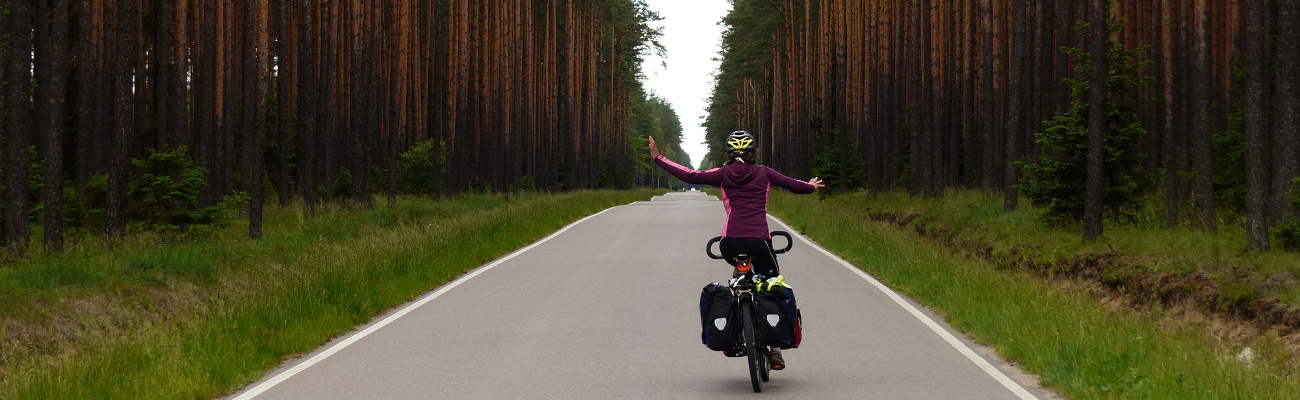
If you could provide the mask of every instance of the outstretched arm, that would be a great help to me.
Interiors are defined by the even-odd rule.
[[[797,194],[808,194],[825,187],[825,186],[819,178],[815,177],[807,182],[788,177],[773,169],[769,168],[770,174],[770,180],[776,185]]]
[[[649,137],[649,149],[655,164],[669,173],[686,183],[693,184],[705,184],[717,186],[721,184],[722,175],[720,170],[716,168],[705,171],[697,171],[677,164],[669,160],[658,151],[656,143],[652,137]]]

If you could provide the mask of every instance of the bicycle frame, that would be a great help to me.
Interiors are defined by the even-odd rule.
[[[758,323],[764,319],[758,317],[756,293],[758,284],[757,280],[765,278],[755,273],[749,255],[741,254],[736,256],[732,277],[729,286],[736,300],[736,306],[742,313],[742,320],[745,324],[742,348],[748,360],[752,387],[755,392],[762,392],[762,382],[769,380],[768,374],[771,367],[768,358],[771,349],[761,342]],[[772,257],[789,251],[793,244],[791,236],[787,232],[775,231],[770,235],[786,237],[787,245],[781,250],[772,249]],[[715,237],[706,244],[706,254],[713,259],[725,259],[720,255],[715,255],[712,250],[713,244],[721,241],[723,237]]]

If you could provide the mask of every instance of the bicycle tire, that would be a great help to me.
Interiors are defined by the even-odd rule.
[[[742,300],[741,307],[743,326],[743,340],[748,362],[752,388],[754,392],[762,392],[762,381],[760,370],[763,368],[761,358],[765,356],[759,354],[758,349],[752,303]]]

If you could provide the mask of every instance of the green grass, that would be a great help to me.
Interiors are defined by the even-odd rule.
[[[1001,197],[977,191],[953,191],[941,198],[923,199],[896,192],[873,195],[861,192],[838,196],[829,201],[839,204],[856,204],[875,212],[919,214],[914,223],[949,229],[962,238],[992,244],[997,251],[1024,245],[1036,246],[1034,257],[1043,262],[1052,262],[1065,257],[1114,251],[1140,261],[1148,273],[1199,274],[1207,275],[1225,287],[1238,283],[1250,285],[1264,297],[1300,306],[1300,253],[1277,250],[1269,252],[1246,252],[1245,223],[1237,218],[1224,218],[1217,234],[1191,227],[1165,228],[1162,211],[1155,207],[1140,215],[1137,221],[1129,223],[1107,223],[1102,239],[1091,243],[1082,241],[1081,226],[1051,227],[1040,220],[1041,210],[1026,205],[1010,213],[1003,211]]]
[[[962,256],[908,229],[872,220],[868,214],[890,207],[936,207],[921,214],[986,226],[989,235],[1005,234],[1008,239],[1033,237],[1066,249],[1091,249],[1060,232],[1035,227],[1036,216],[1027,211],[1005,214],[981,204],[986,200],[961,194],[948,205],[887,195],[876,198],[853,194],[823,200],[774,193],[771,211],[827,248],[897,289],[944,315],[950,324],[1042,378],[1044,384],[1073,399],[1271,399],[1300,398],[1300,375],[1277,337],[1266,334],[1248,343],[1257,357],[1251,364],[1237,360],[1238,345],[1220,341],[1208,332],[1212,323],[1169,317],[1172,312],[1156,307],[1137,309],[1109,304],[1087,285],[1066,281],[1056,281],[1025,271],[1000,269],[985,261]],[[1126,244],[1125,250],[1155,248],[1159,239],[1143,239],[1144,243]],[[1126,233],[1115,228],[1107,240],[1115,240]],[[983,215],[967,215],[970,206]],[[1018,237],[1014,229],[1026,228]]]
[[[227,393],[254,380],[290,356],[312,350],[388,308],[403,303],[505,253],[536,240],[570,222],[604,208],[650,197],[652,191],[590,191],[549,195],[469,195],[449,200],[401,199],[396,206],[363,209],[329,207],[308,221],[295,210],[269,210],[263,240],[245,240],[246,225],[234,224],[205,239],[173,242],[159,235],[138,235],[112,249],[90,241],[59,257],[39,255],[0,270],[0,344],[6,355],[0,362],[0,398],[205,398]]]

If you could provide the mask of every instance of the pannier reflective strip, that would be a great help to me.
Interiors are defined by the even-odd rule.
[[[726,318],[718,318],[713,321],[715,328],[720,331],[725,330],[726,324],[727,326],[727,322]]]
[[[780,320],[780,316],[777,314],[767,314],[766,319],[769,325],[773,327],[775,327],[779,324]]]

